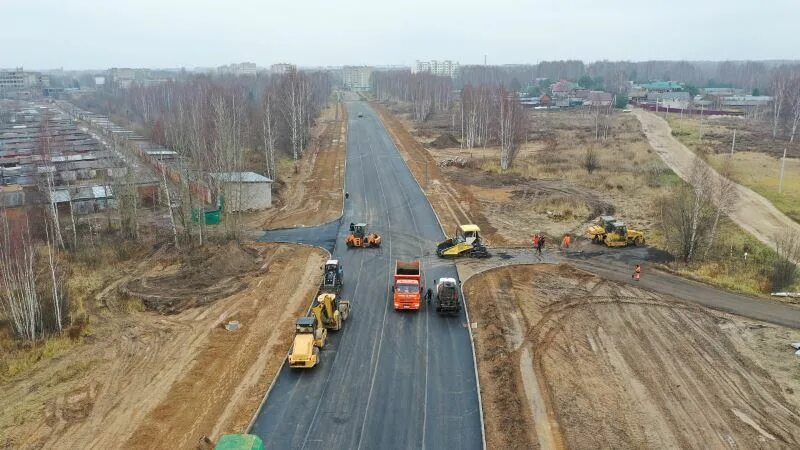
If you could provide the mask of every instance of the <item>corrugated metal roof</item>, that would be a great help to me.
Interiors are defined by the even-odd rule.
[[[212,173],[210,176],[220,181],[225,182],[254,183],[272,183],[273,180],[253,172],[224,172],[222,173]]]

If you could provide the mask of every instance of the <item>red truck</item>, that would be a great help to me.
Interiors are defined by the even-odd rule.
[[[392,289],[394,306],[395,310],[420,310],[423,286],[422,269],[420,261],[407,262],[397,261],[394,277],[394,284]]]

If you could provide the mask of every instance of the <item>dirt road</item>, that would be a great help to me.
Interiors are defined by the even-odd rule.
[[[0,447],[21,448],[193,448],[203,434],[215,439],[223,432],[239,432],[245,429],[282,361],[290,344],[293,320],[306,309],[319,280],[319,267],[324,261],[325,253],[313,248],[279,244],[252,244],[256,265],[253,270],[230,282],[246,284],[238,293],[169,316],[148,312],[110,314],[94,325],[83,343],[51,360],[43,361],[27,375],[3,384],[3,407],[0,411]],[[186,287],[177,283],[168,288],[180,266],[172,258],[155,258],[140,265],[144,270],[123,278],[161,280],[165,298],[172,298]],[[239,320],[242,327],[234,332],[226,331],[220,324],[229,320]],[[103,290],[101,297],[116,291],[112,288]],[[113,295],[96,301],[113,302]]]
[[[750,189],[738,184],[734,184],[739,196],[736,208],[730,215],[731,219],[755,237],[775,249],[777,239],[787,230],[792,230],[800,235],[800,225],[782,213],[768,200]],[[633,112],[639,120],[646,135],[652,147],[672,170],[684,180],[688,182],[694,164],[698,163],[706,166],[712,177],[721,177],[721,175],[697,157],[694,153],[672,136],[672,129],[665,120],[653,113],[636,107]]]
[[[274,208],[248,216],[245,220],[247,228],[257,230],[253,236],[259,236],[261,230],[318,225],[335,219],[342,214],[343,186],[345,170],[347,123],[347,112],[343,104],[335,104],[324,111],[318,123],[312,131],[312,144],[301,160],[295,163],[296,169],[287,168],[281,175],[282,187],[278,195],[279,201]]]
[[[800,381],[793,375],[795,360],[787,343],[798,337],[797,331],[747,320],[685,303],[631,286],[609,281],[565,265],[549,265],[502,267],[473,277],[463,286],[475,328],[476,349],[486,422],[487,447],[494,448],[784,448],[800,446]]]

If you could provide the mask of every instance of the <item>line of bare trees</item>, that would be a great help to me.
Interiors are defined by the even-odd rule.
[[[420,123],[426,121],[433,113],[448,111],[452,102],[453,83],[450,77],[437,76],[426,72],[412,73],[407,70],[395,70],[383,72],[372,72],[372,87],[376,97],[379,101],[394,100],[410,103],[413,108],[414,120]]]
[[[521,143],[525,140],[528,124],[528,117],[517,96],[500,87],[492,87],[485,85],[475,87],[468,85],[462,89],[459,101],[459,107],[461,131],[461,144],[463,148],[485,147],[495,143],[500,146],[500,165],[503,170],[507,170],[511,165]]]
[[[210,174],[227,174],[244,171],[257,171],[274,180],[278,178],[278,161],[283,158],[300,159],[310,143],[310,133],[316,119],[330,97],[332,84],[329,74],[322,72],[292,72],[277,76],[253,78],[197,76],[153,86],[135,86],[128,90],[104,94],[117,96],[112,113],[123,115],[134,122],[144,124],[155,142],[175,150],[179,155],[181,182],[177,187],[162,173],[162,190],[170,207],[170,222],[176,247],[181,240],[189,242],[193,236],[200,245],[205,241],[204,221],[192,220],[193,211],[202,210],[204,199],[195,192],[192,186],[206,185],[217,199],[229,177]],[[238,237],[241,226],[239,209],[241,191],[233,189],[231,198],[224,198],[228,208],[223,209],[226,230],[231,237]],[[178,228],[183,229],[183,239],[178,236]]]

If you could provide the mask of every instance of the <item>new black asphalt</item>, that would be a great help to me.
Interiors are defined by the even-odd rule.
[[[441,316],[425,304],[420,312],[397,312],[392,308],[390,288],[395,261],[422,259],[427,288],[432,287],[435,279],[445,276],[457,278],[454,263],[435,257],[435,247],[444,237],[431,206],[415,181],[379,119],[365,102],[348,103],[348,129],[346,189],[349,193],[342,219],[319,227],[277,231],[266,234],[264,240],[295,241],[328,247],[335,232],[334,257],[343,262],[345,275],[342,297],[352,302],[352,314],[341,331],[331,333],[318,366],[309,370],[283,368],[264,405],[258,414],[251,432],[262,437],[268,448],[397,449],[471,449],[483,447],[479,402],[468,329],[463,311],[460,316]],[[380,249],[347,249],[344,240],[350,222],[368,222],[370,231],[379,233],[383,239]]]

